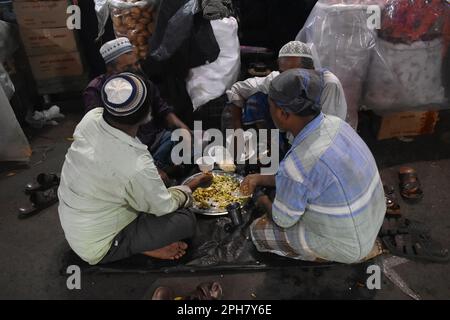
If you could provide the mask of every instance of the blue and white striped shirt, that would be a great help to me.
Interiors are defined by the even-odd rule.
[[[347,263],[357,262],[366,256],[372,248],[384,217],[386,210],[383,187],[375,161],[370,151],[364,142],[350,126],[339,118],[321,114],[313,120],[296,136],[292,146],[281,163],[276,176],[276,196],[273,206],[273,218],[276,224],[286,229],[290,243],[303,256],[315,256],[323,259]]]

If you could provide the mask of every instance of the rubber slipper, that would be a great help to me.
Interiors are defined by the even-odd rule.
[[[199,284],[195,290],[184,299],[187,300],[219,300],[221,299],[223,295],[223,291],[221,285],[217,282],[204,282]]]
[[[419,221],[398,217],[388,217],[388,216],[384,218],[382,226],[379,232],[379,236],[383,237],[384,236],[393,236],[399,234],[408,234],[423,235],[430,236],[430,229],[426,225]]]
[[[58,175],[51,173],[53,174],[40,173],[36,178],[36,182],[30,183],[28,183],[25,187],[25,193],[30,194],[36,191],[42,191],[51,188],[51,187],[59,185],[60,181],[60,179]]]
[[[432,262],[448,262],[450,258],[448,249],[443,248],[440,244],[433,240],[429,237],[424,235],[403,234],[392,236],[386,236],[382,238],[383,243],[391,254],[413,260],[422,260]]]
[[[418,177],[417,172],[413,168],[407,167],[401,167],[399,171],[399,181],[400,193],[403,199],[409,202],[414,203],[419,202],[423,197],[423,192],[421,188],[421,184]]]
[[[19,208],[19,213],[17,218],[22,219],[28,218],[35,215],[41,211],[49,207],[58,202],[57,187],[53,187],[49,189],[42,191],[37,191],[33,192],[30,196],[30,205],[26,207]]]
[[[400,210],[400,206],[398,203],[397,198],[395,194],[395,190],[393,186],[389,186],[385,185],[383,186],[385,195],[386,203],[386,215],[389,216],[399,216],[401,215]]]

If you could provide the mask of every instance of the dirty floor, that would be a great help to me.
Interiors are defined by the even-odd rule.
[[[2,165],[0,169],[0,265],[0,299],[149,299],[157,286],[165,285],[174,288],[177,294],[184,294],[191,290],[201,281],[216,280],[223,285],[225,299],[412,299],[387,278],[383,276],[380,290],[369,290],[363,286],[368,276],[366,272],[367,265],[351,266],[340,265],[324,269],[300,270],[294,268],[261,272],[244,272],[240,273],[171,275],[127,274],[82,274],[81,290],[68,290],[66,284],[67,277],[60,274],[62,257],[69,249],[60,226],[56,205],[27,220],[17,220],[17,208],[28,200],[22,191],[24,185],[41,172],[60,172],[66,151],[70,144],[73,130],[81,115],[77,113],[69,113],[59,126],[43,129],[32,137],[31,142],[34,153],[28,166],[20,168]],[[380,166],[384,182],[397,185],[396,175],[399,164],[408,164],[416,168],[422,181],[425,197],[421,203],[414,205],[400,204],[406,216],[424,221],[433,231],[434,238],[450,249],[450,198],[447,193],[450,188],[450,154],[449,133],[441,130],[438,134],[420,138],[408,143],[395,140],[370,143]],[[393,268],[402,282],[420,299],[450,299],[450,264],[432,264],[407,261]],[[387,256],[373,262],[378,263],[391,257]]]

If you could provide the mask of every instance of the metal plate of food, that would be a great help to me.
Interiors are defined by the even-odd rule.
[[[245,196],[240,193],[240,184],[243,180],[243,177],[237,174],[218,170],[213,170],[213,181],[209,187],[205,188],[200,187],[193,192],[194,203],[192,208],[193,212],[200,214],[211,216],[218,216],[227,214],[226,206],[231,203],[236,202],[240,202],[242,206],[251,196]],[[186,179],[182,184],[184,185],[188,183],[196,177],[203,173],[198,173]]]

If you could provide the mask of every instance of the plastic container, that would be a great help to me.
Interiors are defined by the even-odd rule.
[[[203,157],[199,157],[201,158],[197,159],[196,164],[198,165],[201,172],[206,173],[211,172],[214,168],[214,158],[213,158],[209,156],[205,156]]]

